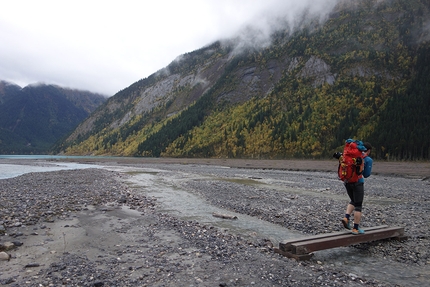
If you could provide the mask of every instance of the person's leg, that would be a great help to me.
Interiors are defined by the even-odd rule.
[[[347,192],[348,195],[350,199],[350,201],[346,207],[345,216],[342,220],[342,222],[343,226],[347,229],[351,229],[351,224],[350,217],[355,207],[354,204],[354,185],[352,184],[345,184],[345,185]]]
[[[359,225],[360,224],[362,212],[360,211],[354,211],[354,224],[355,224]]]
[[[364,197],[364,184],[362,183],[356,183],[354,187],[353,197],[354,207],[354,223],[355,223],[359,224],[361,220],[362,210],[362,205]]]
[[[362,205],[364,197],[364,184],[362,183],[357,183],[355,185],[353,197],[354,205],[354,222],[353,233],[356,234],[363,233],[365,232],[359,229],[359,225],[361,221],[362,213]]]
[[[347,206],[345,213],[348,216],[345,216],[349,218],[349,217],[352,213],[355,207],[355,200],[354,196],[355,184],[351,184],[349,183],[345,185],[347,192],[348,196],[350,199],[350,201]]]
[[[351,215],[353,210],[354,210],[355,206],[353,204],[349,203],[347,206],[345,214]],[[355,213],[354,216],[355,218]]]

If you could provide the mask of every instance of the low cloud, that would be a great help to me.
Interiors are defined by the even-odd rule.
[[[312,21],[316,21],[320,24],[324,23],[335,7],[341,0],[330,0],[314,1],[307,0],[303,1],[271,1],[273,4],[254,16],[253,19],[238,31],[234,38],[234,46],[237,53],[244,49],[260,49],[271,45],[273,33],[281,30],[290,34],[303,28]],[[232,44],[230,39],[225,41],[226,44]]]
[[[292,32],[300,28],[303,17],[314,17],[323,22],[338,0],[227,0],[139,1],[125,0],[121,2],[75,0],[72,5],[59,1],[42,0],[38,1],[23,0],[3,2],[0,12],[0,29],[4,45],[0,45],[0,79],[24,86],[31,83],[40,82],[112,95],[135,82],[156,72],[168,72],[164,68],[178,56],[201,48],[218,40],[236,38],[236,49],[265,47],[271,43],[271,36],[274,31],[286,27]]]

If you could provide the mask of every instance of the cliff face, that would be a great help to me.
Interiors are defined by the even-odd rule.
[[[196,66],[191,67],[191,71],[179,71],[175,73],[170,72],[171,66],[157,72],[149,78],[136,83],[122,91],[117,95],[109,99],[105,105],[94,113],[71,134],[67,141],[76,140],[80,136],[94,132],[97,127],[97,119],[104,119],[104,127],[111,129],[119,129],[137,117],[155,113],[162,114],[164,118],[168,118],[187,108],[202,97],[212,87],[220,81],[224,82],[226,78],[230,78],[230,84],[217,88],[216,102],[232,105],[244,103],[253,98],[263,98],[272,92],[275,86],[281,79],[285,73],[290,74],[294,72],[297,77],[304,78],[311,78],[313,87],[319,86],[325,83],[333,84],[335,77],[330,71],[330,66],[321,59],[313,56],[307,60],[303,66],[297,72],[296,69],[304,57],[283,57],[275,59],[270,59],[265,63],[241,64],[231,69],[238,64],[234,57],[235,53],[231,50],[226,53],[221,47],[221,43],[217,43],[208,48],[202,49],[206,57],[203,62]],[[181,65],[181,61],[187,61],[183,59],[175,62],[171,65]],[[190,53],[189,58],[193,58],[193,53]],[[219,48],[214,51],[213,46]]]

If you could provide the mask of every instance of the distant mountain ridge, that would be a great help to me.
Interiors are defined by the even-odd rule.
[[[42,84],[30,85],[22,88],[15,84],[2,81],[0,81],[0,154],[44,154],[48,153],[53,144],[70,133],[72,130],[100,105],[108,99],[104,96],[86,91],[73,90],[53,85]]]
[[[375,158],[395,160],[428,160],[430,152],[430,85],[430,2],[422,0],[342,0],[333,11],[327,21],[321,24],[320,19],[303,18],[295,27],[285,26],[272,34],[271,45],[256,49],[244,46],[239,52],[234,39],[220,41],[181,56],[165,68],[129,86],[112,97],[79,126],[65,141],[56,146],[55,151],[76,154],[142,156],[257,158],[318,158],[329,157],[343,145],[345,139],[352,137],[370,141],[376,147],[372,153]]]

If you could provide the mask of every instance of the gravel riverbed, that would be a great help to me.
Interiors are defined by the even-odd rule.
[[[259,236],[252,237],[193,220],[185,220],[162,208],[160,200],[147,194],[145,184],[140,185],[131,184],[135,173],[151,173],[161,180],[168,180],[170,185],[198,196],[211,205],[236,214],[246,214],[305,235],[328,233],[342,230],[340,223],[347,201],[344,188],[334,172],[226,167],[199,164],[137,163],[102,162],[99,168],[80,169],[26,174],[18,177],[0,180],[0,250],[11,255],[10,260],[0,260],[0,284],[11,286],[415,286],[430,278],[429,228],[429,182],[427,177],[407,177],[379,174],[373,175],[365,182],[365,199],[362,222],[364,227],[383,225],[405,227],[406,241],[385,240],[343,247],[375,259],[393,263],[404,271],[409,269],[420,270],[423,278],[414,278],[410,284],[372,276],[361,276],[349,271],[344,262],[353,265],[354,258],[339,258],[340,264],[333,264],[313,258],[308,261],[296,261],[273,252],[273,243],[267,238]]]

